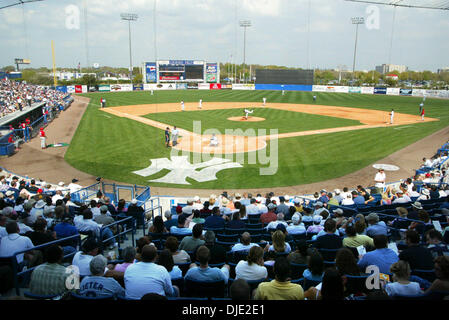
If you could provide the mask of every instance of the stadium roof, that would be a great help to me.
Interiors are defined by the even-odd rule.
[[[431,9],[444,10],[449,10],[449,0],[344,0],[346,1],[364,3],[376,4],[381,5],[387,5],[400,7],[419,8]]]
[[[40,1],[44,1],[42,0],[2,0],[0,4],[0,10],[5,8],[12,7],[18,5],[34,2]]]

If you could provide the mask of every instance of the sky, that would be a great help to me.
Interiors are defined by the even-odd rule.
[[[356,70],[373,70],[375,66],[385,63],[404,65],[415,71],[432,70],[449,67],[449,11],[404,8],[398,7],[395,13],[393,7],[349,2],[341,0],[100,0],[46,0],[0,10],[0,66],[12,65],[15,58],[29,58],[33,68],[52,66],[51,41],[55,43],[56,66],[69,68],[92,66],[95,62],[102,66],[129,67],[129,43],[128,22],[120,20],[120,13],[136,13],[139,19],[131,23],[132,58],[134,66],[141,66],[144,61],[176,59],[183,60],[204,60],[208,62],[230,62],[239,64],[243,62],[244,29],[238,25],[240,20],[250,20],[252,25],[246,29],[246,52],[245,59],[247,64],[273,65],[306,68],[335,69],[341,67],[352,71],[356,33],[356,26],[351,23],[351,17],[365,17],[365,24],[358,27]],[[0,0],[0,7],[18,0]]]

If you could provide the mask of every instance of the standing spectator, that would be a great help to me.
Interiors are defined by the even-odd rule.
[[[257,280],[266,279],[268,275],[267,269],[264,265],[263,255],[264,253],[262,248],[258,246],[253,246],[249,251],[248,258],[247,256],[247,261],[243,260],[239,261],[235,269],[236,279],[243,279],[247,281],[253,281]]]
[[[378,171],[374,179],[376,189],[377,188],[382,189],[385,187],[386,177],[384,170],[384,169],[380,168],[382,169],[378,169]]]
[[[162,266],[155,264],[157,256],[157,250],[154,246],[146,245],[142,248],[141,257],[142,261],[135,263],[127,268],[124,275],[124,279],[127,299],[138,300],[147,293],[155,293],[164,296],[176,296],[177,294],[171,283],[171,279],[167,270]]]
[[[422,293],[419,283],[415,282],[410,282],[409,280],[411,273],[410,265],[405,261],[399,260],[390,267],[390,271],[393,275],[393,282],[387,283],[385,287],[385,290],[389,296],[393,296],[400,295],[398,296],[411,295],[417,295]]]
[[[290,264],[285,257],[279,257],[275,260],[274,267],[275,279],[270,282],[266,282],[260,283],[255,293],[254,300],[304,300],[304,293],[303,289],[300,284],[295,284],[291,283],[289,279],[291,270]]]

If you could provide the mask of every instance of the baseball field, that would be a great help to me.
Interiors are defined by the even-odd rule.
[[[148,92],[93,93],[83,95],[91,99],[89,104],[65,155],[65,160],[75,168],[90,174],[121,182],[151,186],[205,189],[247,189],[302,185],[337,178],[359,170],[449,125],[449,100],[427,99],[425,103],[425,122],[419,115],[419,108],[422,98],[394,96],[308,92],[287,92],[284,96],[278,91],[234,91],[228,90],[206,91],[177,90],[173,91],[155,91],[153,96]],[[165,147],[164,130],[167,126],[179,128],[178,146]],[[209,141],[213,132],[219,141],[218,147],[211,147]],[[254,110],[248,120],[243,120],[244,109]],[[391,108],[395,110],[394,125],[389,124]],[[100,108],[100,98],[105,98],[107,107]],[[199,99],[203,100],[202,109],[197,108]],[[185,111],[181,111],[181,100],[185,101]],[[263,97],[267,98],[267,105],[262,105]],[[313,94],[318,98],[314,103]]]

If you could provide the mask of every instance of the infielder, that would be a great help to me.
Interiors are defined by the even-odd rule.
[[[182,111],[185,111],[185,108],[184,101],[181,101],[181,107]]]
[[[176,127],[175,125],[171,133],[172,141],[172,145],[173,147],[177,145],[177,141],[179,133],[179,132]]]
[[[394,110],[392,109],[390,113],[390,124],[393,124],[394,120]]]
[[[284,97],[285,92],[284,87],[284,85],[280,86],[282,87],[282,94]]]
[[[267,105],[266,104],[266,99],[267,98],[263,97],[263,106]]]
[[[253,113],[254,111],[255,110],[251,110],[245,109],[245,119],[247,120],[248,119],[248,115]]]
[[[201,109],[202,109],[202,99],[199,100],[199,104],[198,108]]]
[[[421,118],[423,122],[424,120],[425,112],[424,107],[421,112]]]
[[[43,128],[41,126],[39,134],[41,142],[41,148],[44,149],[47,147],[46,142],[46,135]]]
[[[419,110],[420,114],[422,114],[423,106],[424,108],[424,103],[421,103],[420,105],[420,109]]]

